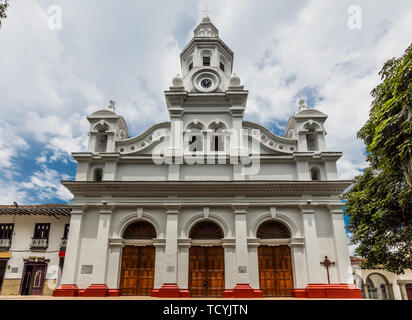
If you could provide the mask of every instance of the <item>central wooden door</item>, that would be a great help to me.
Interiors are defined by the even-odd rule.
[[[277,297],[285,297],[292,296],[293,290],[293,285],[292,268],[290,248],[287,246],[277,246],[275,247],[263,246],[258,247],[259,265],[260,287],[264,296]]]
[[[154,287],[155,259],[155,247],[145,247],[127,246],[123,249],[121,278],[120,285],[121,294],[127,296],[149,296]]]
[[[224,249],[221,247],[190,247],[189,272],[189,289],[192,297],[222,297],[225,288],[224,273]]]

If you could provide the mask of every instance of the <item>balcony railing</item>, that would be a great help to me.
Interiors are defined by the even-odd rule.
[[[64,248],[64,250],[67,246],[67,239],[63,238],[62,237],[60,244],[60,248]]]
[[[11,240],[9,239],[0,239],[0,249],[6,249],[10,248],[11,244]]]
[[[48,240],[47,238],[43,238],[39,239],[33,238],[31,242],[31,248],[34,249],[47,249],[48,247]]]

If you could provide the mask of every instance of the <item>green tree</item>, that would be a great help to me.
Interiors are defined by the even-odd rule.
[[[386,62],[380,73],[382,81],[371,93],[374,98],[370,112],[370,118],[358,133],[358,138],[363,139],[366,145],[368,154],[367,159],[369,166],[362,175],[355,177],[353,186],[341,197],[346,201],[345,213],[351,218],[347,228],[353,233],[351,243],[357,245],[356,254],[367,259],[363,267],[372,269],[382,267],[388,270],[399,274],[412,267],[412,194],[411,179],[412,129],[412,43],[407,49],[404,55],[398,59],[394,58]]]
[[[7,17],[6,12],[8,5],[9,5],[8,0],[0,0],[0,29],[2,25],[2,19],[5,19]]]

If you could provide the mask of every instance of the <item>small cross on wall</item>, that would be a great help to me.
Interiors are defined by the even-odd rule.
[[[320,264],[324,266],[326,269],[327,270],[328,284],[330,284],[330,279],[329,268],[330,266],[335,264],[335,262],[331,262],[326,255],[325,258],[323,262],[320,262]]]

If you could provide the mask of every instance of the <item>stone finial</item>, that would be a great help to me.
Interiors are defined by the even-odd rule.
[[[109,102],[109,106],[108,108],[113,112],[115,112],[115,102],[114,100],[110,100]]]
[[[299,112],[300,112],[306,109],[305,101],[302,99],[299,101]]]
[[[178,74],[173,78],[172,83],[171,87],[170,85],[170,90],[179,91],[183,91],[184,89],[184,85],[182,77],[181,78],[180,74]]]
[[[229,84],[229,89],[238,89],[243,90],[243,86],[241,84],[241,80],[239,76],[235,73],[234,73],[231,78]]]

